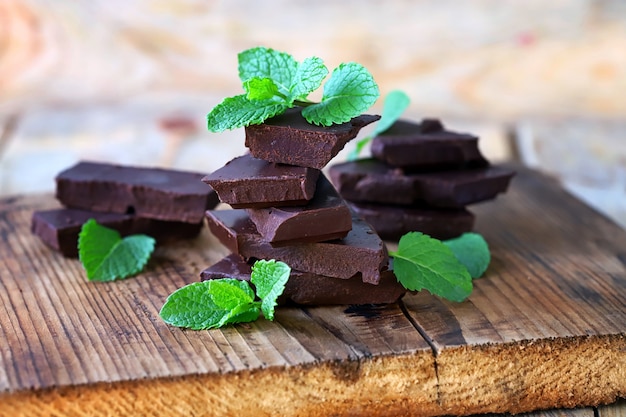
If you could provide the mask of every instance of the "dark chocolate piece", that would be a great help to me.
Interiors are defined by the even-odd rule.
[[[324,175],[320,174],[313,199],[306,206],[288,207],[277,207],[261,209],[247,209],[250,219],[255,223],[257,230],[262,236],[264,240],[276,245],[326,241],[345,237],[352,227],[352,215],[349,207],[330,182]]]
[[[408,171],[437,170],[464,168],[475,168],[488,166],[488,162],[481,153],[478,147],[478,137],[469,134],[446,131],[441,124],[431,120],[418,123],[403,120],[399,120],[383,133],[373,138],[371,145],[371,154],[378,159],[392,166],[402,168]]]
[[[418,231],[437,239],[443,240],[456,237],[466,232],[470,232],[473,228],[475,218],[473,214],[465,209],[435,209],[384,205],[364,203],[350,203],[355,212],[367,221],[383,240],[398,241],[402,235],[412,231]]]
[[[48,246],[60,252],[67,257],[78,257],[78,238],[82,225],[88,220],[92,218],[102,225],[116,230],[123,236],[135,234],[146,234],[155,238],[158,244],[162,244],[184,239],[190,239],[196,237],[203,226],[202,222],[194,224],[190,223],[163,221],[116,213],[107,213],[87,211],[86,210],[61,208],[34,212],[31,221],[31,231],[40,238]]]
[[[290,276],[283,293],[278,300],[278,305],[283,305],[293,303],[301,305],[334,305],[357,304],[386,304],[395,302],[401,298],[406,292],[403,286],[399,284],[393,272],[389,270],[382,272],[380,281],[378,285],[364,283],[359,276],[354,276],[348,279],[338,279],[292,269]],[[250,281],[251,266],[237,255],[231,254],[208,268],[202,271],[200,275],[202,280],[217,279],[226,277],[241,280]]]
[[[202,221],[205,211],[215,207],[219,202],[217,195],[213,189],[201,181],[205,174],[158,168],[133,167],[103,163],[81,162],[58,174],[56,178],[56,195],[58,200],[67,207],[94,211],[127,214],[135,214],[140,217],[189,223],[198,223]]]
[[[420,202],[433,207],[462,208],[468,205],[492,199],[500,193],[505,192],[514,173],[511,169],[493,166],[485,168],[405,174],[401,171],[373,158],[369,158],[332,165],[329,169],[329,175],[343,198],[351,201],[387,204],[412,205]]]
[[[245,210],[207,210],[207,222],[211,231],[222,244],[245,259],[275,259],[285,262],[293,269],[336,278],[347,279],[361,272],[363,281],[374,284],[379,283],[381,272],[387,268],[388,256],[384,243],[366,222],[353,215],[352,229],[345,238],[339,240],[275,247],[264,240],[249,217]]]
[[[213,187],[219,196],[220,200],[234,208],[259,208],[280,206],[303,205],[313,198],[316,184],[320,171],[316,169],[282,164],[274,164],[247,154],[230,160],[225,166],[206,176],[201,180]]]
[[[318,126],[308,123],[301,114],[302,108],[297,107],[288,110],[283,114],[267,120],[262,124],[246,126],[245,131],[246,135],[245,144],[250,150],[253,156],[267,161],[321,169],[351,140],[356,137],[361,128],[379,119],[381,116],[369,115],[361,115],[354,118],[349,122],[327,126]]]

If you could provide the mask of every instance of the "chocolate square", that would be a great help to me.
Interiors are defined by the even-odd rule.
[[[31,231],[50,247],[60,252],[66,257],[78,257],[78,237],[83,224],[92,218],[102,225],[116,230],[123,236],[135,234],[145,234],[155,238],[158,244],[167,243],[183,239],[190,239],[196,237],[202,229],[203,221],[195,224],[189,223],[164,221],[139,217],[125,214],[96,212],[77,209],[60,208],[33,212],[31,223]]]
[[[202,221],[205,211],[215,207],[219,202],[217,195],[212,189],[201,181],[205,174],[200,173],[157,168],[134,167],[103,163],[85,162],[79,163],[59,173],[56,178],[56,198],[67,207],[94,211],[136,215],[147,218],[188,223],[198,223]]]
[[[327,127],[310,124],[301,114],[302,108],[297,107],[288,110],[283,114],[267,120],[262,124],[246,126],[245,131],[246,135],[245,144],[253,156],[267,161],[321,169],[326,166],[329,161],[341,151],[348,142],[357,136],[361,128],[379,119],[379,116],[371,115],[361,115],[348,122]]]
[[[422,203],[433,207],[462,208],[468,205],[493,199],[500,193],[505,192],[514,173],[511,169],[494,166],[484,168],[404,174],[400,169],[394,168],[376,159],[368,158],[333,165],[329,167],[329,175],[344,199],[357,202],[368,202],[384,204],[412,205]]]
[[[292,304],[307,305],[386,304],[398,301],[406,292],[403,286],[399,283],[391,270],[382,271],[379,285],[364,283],[358,275],[345,279],[338,279],[292,269],[290,276],[283,293],[278,300],[279,305]],[[217,279],[226,277],[241,280],[250,281],[251,271],[251,265],[235,254],[231,254],[201,272],[201,280]]]
[[[445,130],[439,121],[427,120],[417,123],[404,120],[399,120],[383,133],[373,138],[371,145],[371,154],[376,158],[392,166],[402,168],[408,171],[438,170],[485,167],[488,163],[481,153],[478,147],[478,138],[473,135]]]
[[[350,209],[324,174],[320,174],[317,183],[314,197],[309,203],[303,206],[262,208],[258,209],[247,209],[247,213],[256,226],[257,230],[267,242],[277,245],[324,241],[343,238],[352,229],[352,217]]]
[[[223,167],[204,177],[202,181],[210,185],[217,193],[221,201],[230,205],[234,208],[258,208],[297,205],[303,205],[313,198],[316,184],[320,171],[316,169],[268,162],[264,160],[256,158],[249,154],[245,154],[230,161]]]
[[[367,203],[360,203],[350,202],[351,208],[360,216],[367,221],[382,239],[392,241],[398,241],[402,235],[412,231],[418,231],[437,239],[445,240],[456,237],[473,229],[475,217],[472,213],[465,209],[438,209],[419,207],[396,206]]]
[[[388,254],[383,242],[367,223],[353,214],[351,230],[345,238],[339,240],[274,247],[260,235],[245,210],[209,210],[207,214],[207,222],[211,231],[222,244],[245,259],[275,259],[285,262],[293,269],[336,278],[347,279],[360,273],[363,281],[368,283],[377,284],[388,263]]]

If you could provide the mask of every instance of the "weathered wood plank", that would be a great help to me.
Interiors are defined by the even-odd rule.
[[[540,408],[571,407],[580,404],[593,404],[591,397],[608,403],[626,392],[626,267],[623,250],[626,246],[626,234],[620,232],[614,224],[580,204],[549,181],[523,171],[507,197],[477,209],[478,229],[492,246],[493,261],[484,279],[475,281],[475,289],[468,301],[460,304],[450,303],[423,293],[403,299],[406,310],[430,341],[436,352],[441,401],[444,408],[457,408],[460,399],[470,413],[493,411],[493,404],[500,403],[499,412],[521,412],[531,402]],[[580,382],[593,380],[592,388]]]
[[[157,314],[168,293],[198,278],[199,271],[227,252],[208,232],[193,241],[157,250],[146,271],[133,279],[107,284],[87,283],[80,264],[51,252],[28,231],[32,210],[57,205],[50,195],[0,199],[0,341],[0,415],[103,415],[107,412],[130,415],[161,415],[166,411],[180,415],[382,415],[415,414],[423,416],[485,412],[523,412],[548,407],[598,404],[625,395],[626,311],[622,295],[626,278],[623,250],[626,234],[533,173],[520,173],[508,195],[478,208],[478,228],[491,244],[494,260],[485,278],[477,281],[474,293],[466,303],[452,304],[423,293],[406,296],[399,305],[347,307],[281,308],[274,322],[262,321],[203,333],[167,327]],[[567,411],[563,415],[582,417],[587,411]]]
[[[597,407],[599,417],[626,417],[626,399],[622,399],[611,405]]]

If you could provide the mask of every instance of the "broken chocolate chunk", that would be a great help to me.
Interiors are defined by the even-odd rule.
[[[316,169],[282,164],[275,164],[246,154],[230,161],[223,167],[204,177],[202,181],[210,185],[217,193],[221,201],[230,205],[234,208],[258,208],[297,205],[303,205],[313,198],[317,181],[320,171]]]
[[[369,158],[332,165],[329,169],[329,175],[343,198],[351,201],[387,204],[410,205],[421,203],[434,207],[462,208],[468,205],[489,200],[506,191],[515,171],[501,167],[491,166],[484,168],[403,174],[402,171],[373,158]]]
[[[318,126],[308,123],[301,114],[302,107],[289,109],[282,114],[267,120],[261,124],[246,126],[245,131],[246,135],[245,144],[250,150],[253,156],[267,161],[321,169],[335,156],[343,149],[347,142],[356,137],[361,128],[379,119],[381,116],[369,115],[361,115],[345,123],[328,126]]]
[[[276,245],[326,241],[345,237],[352,227],[352,215],[349,207],[330,182],[324,175],[320,174],[313,199],[307,205],[294,207],[277,207],[258,209],[247,209],[249,217],[255,224],[258,231],[266,241]]]
[[[402,168],[407,171],[438,170],[486,167],[488,163],[479,150],[477,137],[469,134],[453,132],[438,127],[433,120],[416,123],[403,120],[399,120],[383,133],[373,138],[371,145],[371,154],[378,159],[392,166]]]
[[[213,189],[200,181],[205,174],[167,169],[155,168],[134,167],[103,163],[86,162],[79,163],[59,173],[56,178],[56,198],[67,207],[94,211],[127,214],[134,214],[141,217],[169,221],[176,221],[188,223],[198,223],[202,221],[205,211],[215,207],[219,202],[217,195]]]
[[[234,253],[238,254],[247,260],[252,259],[276,259],[284,262],[294,269],[335,278],[347,279],[360,273],[364,282],[376,284],[380,281],[381,272],[387,268],[388,256],[384,243],[367,223],[353,214],[352,221],[352,228],[345,238],[339,240],[274,247],[259,234],[254,223],[250,220],[246,210],[207,210],[207,222],[210,229],[217,239]]]
[[[399,283],[391,270],[382,271],[379,285],[364,283],[358,275],[347,279],[338,279],[292,269],[283,293],[277,301],[279,305],[283,305],[292,303],[302,305],[333,305],[356,304],[385,304],[395,302],[403,296],[406,292],[403,286]],[[231,254],[201,272],[201,280],[217,279],[226,277],[241,280],[250,281],[251,265],[237,255]]]
[[[145,234],[155,238],[158,244],[162,244],[184,239],[191,239],[198,235],[204,223],[191,223],[164,221],[116,213],[106,213],[75,209],[60,208],[33,212],[31,223],[31,231],[37,236],[48,246],[60,252],[67,257],[78,257],[78,237],[83,224],[93,218],[100,224],[118,231],[122,237],[135,234]]]
[[[437,209],[417,207],[412,207],[350,202],[352,209],[360,216],[367,221],[382,239],[392,241],[397,241],[405,234],[412,231],[418,231],[437,239],[443,240],[457,237],[464,233],[472,231],[475,219],[473,214],[465,209]]]

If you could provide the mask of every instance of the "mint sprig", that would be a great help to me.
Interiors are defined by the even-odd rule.
[[[217,132],[261,123],[270,118],[283,113],[286,109],[298,106],[304,106],[302,114],[309,123],[326,126],[347,122],[367,110],[377,99],[379,95],[378,87],[372,76],[362,65],[355,63],[340,64],[333,72],[324,86],[324,92],[321,102],[315,103],[308,100],[308,95],[319,88],[328,74],[328,70],[321,59],[317,57],[306,58],[303,62],[297,62],[290,54],[263,47],[258,47],[246,50],[238,54],[238,70],[245,94],[227,98],[212,109],[207,116],[207,126],[210,131]]]
[[[148,261],[155,247],[155,239],[145,235],[135,235],[122,238],[118,231],[99,225],[95,219],[89,219],[82,227],[79,234],[78,245],[79,259],[86,271],[88,280],[93,281],[111,281],[126,278],[134,275],[141,271]]]
[[[466,299],[471,293],[473,288],[472,279],[466,267],[458,261],[451,249],[440,241],[420,232],[409,232],[401,237],[396,251],[390,251],[389,255],[394,258],[393,263],[394,272],[399,282],[408,290],[417,291],[424,289],[435,295],[454,301],[460,302]]]
[[[487,243],[481,235],[476,233],[465,233],[456,238],[444,241],[443,244],[450,248],[456,257],[467,269],[473,279],[479,278],[486,272],[491,260],[491,254]]]
[[[196,330],[218,328],[226,325],[257,320],[262,312],[264,317],[269,320],[273,320],[277,298],[281,295],[291,272],[289,266],[282,262],[273,260],[259,260],[253,265],[251,279],[256,289],[256,295],[248,282],[227,278],[211,280],[189,284],[173,292],[167,299],[160,311],[160,316],[166,323],[179,327],[191,328]]]
[[[348,154],[347,159],[350,161],[357,159],[362,150],[371,142],[373,138],[381,134],[391,127],[400,117],[404,112],[410,103],[410,99],[407,94],[399,90],[393,90],[386,95],[383,106],[381,117],[375,125],[372,134],[357,141],[354,149]]]

